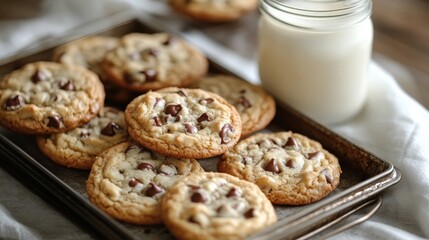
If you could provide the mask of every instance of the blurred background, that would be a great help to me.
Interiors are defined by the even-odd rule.
[[[424,93],[421,89],[429,89],[429,26],[429,1],[425,0],[373,0],[374,46],[373,58],[394,76],[403,89],[426,107],[429,108],[429,95]],[[103,12],[111,12],[122,3],[133,4],[142,9],[164,4],[167,0],[137,0],[75,1],[27,0],[1,0],[0,9],[0,42],[5,43],[12,41],[17,45],[21,42],[28,45],[21,37],[17,39],[4,35],[4,28],[15,28],[20,22],[43,15],[46,9],[62,9],[61,6],[90,20]],[[198,28],[205,33],[210,32],[220,33],[234,29],[233,33],[239,28],[242,35],[247,34],[244,39],[251,42],[247,45],[256,44],[253,30],[249,32],[248,28],[255,27],[257,14],[252,14],[239,22],[226,25],[216,25],[208,26],[195,24],[191,27]],[[225,34],[213,34],[215,40],[221,43],[242,41],[242,36],[234,40],[234,36],[230,36],[226,39],[222,39]],[[240,49],[234,49],[249,58],[255,57],[255,53],[247,48],[246,44],[236,44]],[[73,16],[69,14],[55,24],[62,25],[66,28]],[[5,54],[11,50],[6,48],[0,55]],[[82,8],[78,6],[83,4],[87,7]],[[14,25],[7,24],[14,20]],[[247,28],[246,32],[241,30]],[[38,34],[33,31],[33,35]]]
[[[373,58],[391,73],[395,76],[398,82],[407,92],[411,92],[413,96],[427,108],[429,107],[429,98],[418,90],[422,86],[429,90],[429,83],[429,1],[423,0],[373,0],[373,7],[374,39],[374,51]]]

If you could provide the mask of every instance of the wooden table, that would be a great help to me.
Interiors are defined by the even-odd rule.
[[[372,17],[374,25],[374,55],[376,60],[379,53],[405,66],[415,80],[421,84],[429,85],[429,0],[373,0],[373,13]],[[429,97],[422,96],[425,105],[428,107]]]

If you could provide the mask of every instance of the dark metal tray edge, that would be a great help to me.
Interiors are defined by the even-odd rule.
[[[53,174],[32,157],[0,133],[0,150],[5,159],[0,161],[0,165],[16,178],[23,183],[30,189],[38,194],[46,201],[58,208],[64,213],[91,232],[101,237],[112,239],[137,239],[127,232],[126,228],[106,214],[93,206],[73,189]],[[91,226],[90,230],[87,226]]]

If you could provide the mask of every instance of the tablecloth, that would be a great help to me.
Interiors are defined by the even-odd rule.
[[[383,204],[379,211],[369,220],[331,238],[334,239],[420,239],[429,237],[429,148],[425,146],[429,141],[429,111],[421,104],[428,104],[429,85],[424,82],[414,82],[403,66],[377,55],[377,60],[370,63],[370,89],[367,102],[363,110],[355,117],[344,123],[327,127],[378,156],[393,163],[402,173],[402,179],[400,183],[389,189],[383,194]],[[6,58],[23,49],[35,47],[39,42],[50,37],[68,34],[72,28],[101,17],[129,9],[133,9],[143,16],[166,23],[171,27],[185,32],[187,39],[201,47],[211,57],[225,64],[242,77],[254,83],[259,83],[256,61],[257,57],[256,46],[257,13],[251,14],[236,22],[228,24],[219,24],[203,27],[198,30],[186,27],[187,20],[177,21],[180,17],[169,8],[165,1],[147,0],[99,0],[85,1],[46,0],[38,2],[37,12],[29,17],[22,16],[18,19],[0,19],[0,59]],[[25,187],[0,167],[0,239],[92,239],[85,231],[75,226],[70,220]],[[20,1],[5,6],[19,6]],[[386,67],[381,67],[380,62]]]

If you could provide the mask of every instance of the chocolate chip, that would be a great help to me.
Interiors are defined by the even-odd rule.
[[[254,208],[252,208],[250,209],[244,213],[245,218],[251,218],[255,217],[254,212]]]
[[[275,173],[279,173],[280,171],[279,167],[275,160],[276,159],[271,159],[271,160],[264,168],[264,170],[269,171]]]
[[[13,97],[10,97],[5,101],[4,108],[7,111],[14,111],[20,109],[25,103],[25,102],[24,98],[20,95],[17,95]]]
[[[232,197],[237,197],[241,196],[241,192],[236,188],[232,188],[227,194],[226,196],[229,198]]]
[[[141,163],[137,166],[137,169],[142,170],[152,170],[154,169],[153,165],[152,165],[148,163],[143,162]]]
[[[167,105],[164,111],[167,115],[168,114],[172,116],[176,116],[182,109],[182,106],[179,104],[175,105],[177,104],[171,104]]]
[[[332,175],[330,173],[328,169],[326,169],[321,172],[323,175],[324,175],[327,182],[328,183],[330,184],[333,183],[334,179]]]
[[[113,122],[109,122],[101,131],[101,134],[108,136],[114,136],[116,134],[116,130],[119,130],[120,128],[121,127],[117,124]]]
[[[161,119],[157,116],[153,118],[156,126],[162,126],[163,125]]]
[[[163,189],[155,183],[151,182],[150,185],[151,185],[146,191],[146,196],[152,197],[159,193],[163,192]]]
[[[203,99],[199,100],[199,103],[204,105],[212,103],[214,100],[213,98],[205,98],[207,99]]]
[[[139,183],[141,182],[134,178],[130,180],[128,184],[130,187],[134,187]]]
[[[289,137],[287,141],[283,147],[298,147],[298,143],[296,139],[292,137]]]
[[[200,123],[204,121],[210,121],[210,118],[208,114],[207,113],[203,113],[197,120],[199,124]]]
[[[69,91],[73,91],[74,90],[74,86],[72,82],[70,81],[68,81],[64,83],[60,83],[60,88],[63,90]]]
[[[237,103],[241,105],[245,108],[250,108],[252,105],[248,99],[246,97],[242,96],[237,100]]]
[[[240,94],[242,94],[246,93],[246,89],[242,89],[238,92],[240,92]]]
[[[139,72],[142,73],[145,77],[145,81],[148,82],[152,82],[156,80],[157,75],[157,71],[154,69],[147,69]]]
[[[322,153],[319,151],[315,151],[317,152],[309,153],[308,154],[308,159],[311,159],[319,155],[320,154]]]
[[[290,168],[295,168],[294,163],[292,160],[288,160],[286,163],[286,166]]]
[[[220,132],[219,131],[219,135],[221,139],[221,143],[224,144],[225,144],[231,141],[231,140],[228,136],[230,133],[235,131],[233,127],[229,124],[225,124],[222,128]]]
[[[44,70],[38,70],[32,75],[31,79],[33,83],[37,83],[39,82],[48,80],[49,76],[47,72]]]
[[[206,196],[199,192],[196,192],[192,194],[191,199],[192,202],[201,203],[203,203],[207,201],[207,200]]]
[[[186,130],[186,132],[191,133],[189,134],[194,134],[198,132],[198,130],[195,126],[188,123],[185,123],[184,126]]]
[[[62,118],[58,116],[50,116],[49,115],[48,120],[47,126],[50,127],[58,129],[61,127]]]

